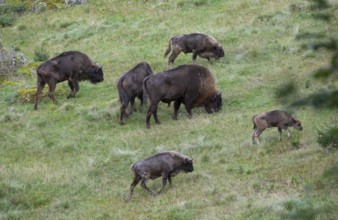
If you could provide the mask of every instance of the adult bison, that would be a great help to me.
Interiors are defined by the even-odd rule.
[[[103,75],[102,68],[94,63],[87,55],[81,52],[77,51],[67,51],[43,63],[38,67],[37,72],[37,91],[35,95],[35,100],[34,109],[37,110],[38,108],[38,100],[39,96],[47,82],[49,89],[48,95],[55,105],[57,102],[54,96],[54,91],[57,83],[62,82],[68,80],[68,84],[71,90],[70,95],[69,93],[68,98],[73,98],[79,90],[79,86],[78,81],[87,80],[93,83],[103,82]]]
[[[144,160],[139,161],[133,164],[130,168],[134,175],[134,179],[130,186],[129,200],[131,200],[134,189],[137,184],[141,181],[141,186],[147,191],[153,195],[159,194],[163,189],[166,185],[168,179],[171,188],[172,184],[171,177],[175,176],[180,172],[193,172],[193,160],[186,156],[174,151],[168,151],[170,152],[165,152],[157,154]],[[162,176],[162,186],[156,194],[148,188],[146,184],[147,180],[151,179],[155,179]]]
[[[259,143],[259,137],[262,132],[267,128],[273,127],[277,127],[278,128],[279,136],[279,140],[281,140],[282,136],[282,129],[287,130],[288,132],[288,136],[290,139],[291,135],[291,134],[288,128],[289,127],[293,127],[298,130],[302,131],[303,129],[300,121],[291,116],[290,114],[285,111],[279,110],[274,110],[257,115],[253,116],[252,120],[254,125],[254,131],[252,135],[252,142],[253,144],[255,139],[258,145]]]
[[[224,52],[223,48],[217,41],[217,40],[210,36],[204,34],[198,33],[191,33],[193,34],[181,35],[177,35],[169,39],[169,44],[167,49],[164,54],[164,58],[170,53],[171,49],[172,51],[168,61],[168,65],[171,66],[176,58],[181,52],[188,53],[193,53],[192,58],[193,64],[198,56],[209,60],[212,58],[218,59],[224,56]]]
[[[147,62],[140,62],[127,72],[122,75],[119,79],[117,85],[119,95],[119,99],[121,103],[119,123],[122,125],[125,124],[125,117],[133,113],[134,107],[134,101],[137,96],[140,100],[142,105],[145,100],[145,97],[143,97],[143,82],[144,78],[148,76],[154,74],[150,66]],[[130,102],[130,110],[127,115],[126,109],[128,106]]]
[[[204,106],[207,112],[210,113],[216,112],[220,110],[222,102],[221,92],[216,90],[214,78],[212,74],[207,68],[193,64],[188,65],[182,65],[174,69],[168,70],[145,78],[143,84],[144,93],[148,95],[150,102],[146,117],[146,127],[150,129],[150,119],[152,114],[157,124],[161,123],[158,119],[157,114],[158,103],[161,101],[167,103],[174,101],[174,112],[173,119],[177,119],[177,114],[182,102],[184,104],[189,118],[191,118],[192,114],[191,109],[194,107]]]

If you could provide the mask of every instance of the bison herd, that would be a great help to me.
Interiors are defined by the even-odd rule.
[[[218,59],[224,56],[224,49],[213,37],[198,33],[183,35],[178,35],[170,38],[168,47],[164,54],[164,58],[171,52],[168,61],[168,70],[154,74],[150,65],[146,62],[141,62],[125,73],[118,79],[117,86],[121,106],[120,110],[119,123],[123,125],[127,116],[132,114],[136,96],[140,101],[142,106],[149,99],[149,106],[146,115],[146,127],[150,129],[150,120],[152,115],[156,124],[160,124],[157,113],[159,101],[174,105],[173,119],[177,120],[178,109],[183,103],[190,119],[192,115],[191,109],[195,107],[204,107],[207,113],[218,112],[222,106],[222,92],[216,89],[215,80],[210,70],[202,66],[194,64],[197,56],[209,60],[213,58]],[[48,95],[54,104],[58,104],[54,96],[56,84],[67,80],[70,88],[70,92],[67,98],[75,98],[79,88],[79,81],[88,80],[93,83],[104,81],[102,67],[96,64],[85,54],[78,51],[67,51],[41,64],[37,69],[37,90],[34,100],[34,110],[38,109],[38,98],[46,83],[49,88]],[[172,186],[171,178],[182,171],[187,172],[193,172],[193,164],[192,159],[177,152],[170,151],[161,153],[135,163],[131,167],[134,177],[130,187],[129,199],[131,199],[135,186],[141,181],[142,188],[155,195],[146,185],[146,180],[162,177],[162,188],[156,193],[160,193],[167,182]],[[254,131],[252,135],[252,143],[259,143],[259,136],[266,128],[277,127],[280,141],[283,129],[288,131],[288,137],[290,138],[288,127],[293,127],[299,130],[303,129],[300,122],[285,111],[276,110],[253,116]],[[193,64],[182,65],[172,68],[175,59],[181,52],[192,53]],[[131,107],[127,114],[127,106]]]

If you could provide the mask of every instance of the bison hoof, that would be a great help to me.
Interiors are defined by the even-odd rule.
[[[120,121],[119,123],[121,126],[126,124],[125,123],[124,121]]]
[[[75,96],[71,94],[70,93],[67,97],[67,99],[71,98],[75,98]]]

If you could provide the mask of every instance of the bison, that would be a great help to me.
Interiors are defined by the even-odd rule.
[[[300,121],[294,118],[288,113],[286,111],[278,110],[274,110],[257,115],[253,116],[252,120],[254,125],[254,131],[252,135],[252,142],[253,144],[255,139],[257,144],[260,144],[259,139],[260,134],[267,128],[273,127],[277,127],[278,128],[279,136],[279,140],[281,140],[282,136],[282,129],[289,131],[288,132],[288,138],[290,138],[291,134],[288,128],[289,127],[293,127],[298,130],[302,131],[303,129]]]
[[[67,51],[41,64],[37,69],[37,91],[35,95],[34,105],[34,109],[37,110],[38,108],[38,101],[39,95],[42,91],[46,83],[48,84],[49,88],[48,97],[52,100],[54,104],[58,104],[54,96],[54,91],[57,83],[62,82],[68,80],[68,84],[71,90],[71,91],[67,98],[74,98],[79,90],[79,86],[78,81],[87,80],[93,83],[101,82],[104,80],[103,76],[102,67],[97,65],[85,54],[81,52],[77,51]]]
[[[204,34],[198,33],[191,33],[193,34],[181,35],[177,35],[170,38],[168,47],[164,54],[164,58],[172,51],[171,55],[169,56],[168,65],[171,66],[176,58],[181,52],[188,53],[193,53],[192,58],[193,64],[198,56],[209,60],[212,58],[218,59],[224,56],[224,52],[223,48],[217,41],[217,40],[210,36]]]
[[[144,78],[148,76],[154,74],[150,66],[147,62],[140,62],[130,70],[122,75],[119,79],[117,85],[119,95],[119,99],[121,103],[119,123],[122,125],[125,124],[125,117],[132,114],[134,109],[134,103],[136,96],[140,99],[142,107],[144,101],[146,97],[143,97],[143,82]],[[126,109],[128,106],[130,102],[130,110],[127,115]]]
[[[219,111],[222,105],[222,100],[221,91],[217,91],[215,87],[215,81],[213,75],[207,68],[193,64],[189,65],[182,65],[174,69],[168,70],[145,78],[143,84],[144,94],[148,95],[150,102],[146,117],[146,127],[150,129],[150,119],[152,114],[156,123],[160,125],[157,114],[158,103],[161,101],[167,103],[174,101],[174,112],[173,119],[177,120],[177,114],[182,102],[184,105],[190,119],[192,115],[191,109],[194,107],[204,106],[207,112],[211,113]]]
[[[133,181],[130,186],[129,202],[131,200],[134,189],[137,184],[141,181],[141,186],[147,191],[153,195],[159,194],[163,189],[166,185],[168,179],[171,188],[172,186],[171,176],[172,177],[176,176],[181,171],[187,172],[191,172],[194,170],[193,165],[193,160],[186,156],[174,151],[168,151],[170,152],[165,152],[157,154],[148,158],[144,160],[139,161],[133,164],[130,169],[134,175]],[[151,179],[155,179],[162,176],[162,186],[157,193],[154,192],[149,189],[146,184],[147,180]]]

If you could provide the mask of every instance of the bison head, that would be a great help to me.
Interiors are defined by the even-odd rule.
[[[213,53],[215,54],[215,58],[218,59],[222,57],[224,57],[224,51],[222,46],[220,45],[214,45],[213,48]]]
[[[293,123],[293,127],[298,130],[302,131],[303,129],[303,128],[300,121],[295,119],[292,119]]]
[[[91,72],[90,71],[89,78],[90,82],[95,83],[102,82],[104,80],[103,75],[102,67],[96,66],[94,67],[93,68]]]
[[[183,163],[182,170],[185,172],[192,172],[194,170],[193,165],[193,159],[187,158],[184,159],[184,165]]]
[[[208,110],[209,109],[213,112],[217,112],[221,109],[222,103],[222,95],[221,97],[222,91],[219,91],[218,93],[211,96],[209,100],[208,106]]]

